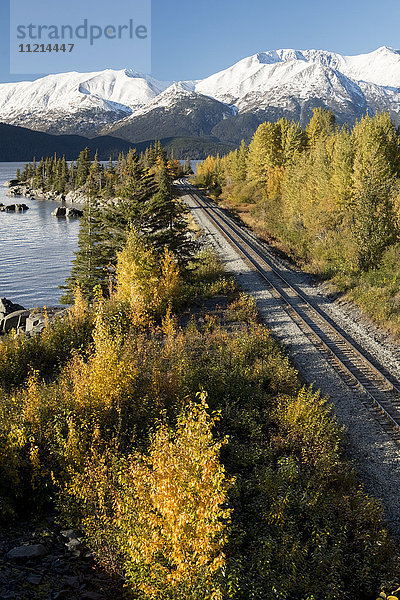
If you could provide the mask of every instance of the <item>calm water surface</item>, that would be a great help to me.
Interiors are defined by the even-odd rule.
[[[7,189],[3,183],[15,177],[16,168],[23,168],[24,163],[0,163],[0,202],[4,204],[24,203],[30,207],[25,213],[8,213],[0,212],[0,297],[5,297],[21,304],[27,308],[46,305],[50,306],[59,304],[62,291],[58,289],[69,275],[77,244],[80,220],[55,218],[50,214],[59,203],[48,201],[40,201],[24,198],[13,198],[6,195]]]
[[[8,188],[4,187],[5,182],[15,177],[17,168],[23,169],[25,163],[0,163],[0,202],[4,204],[24,203],[30,207],[25,213],[0,213],[0,297],[5,297],[28,308],[46,305],[50,306],[59,304],[62,292],[57,286],[62,285],[70,273],[71,265],[77,246],[79,227],[79,220],[70,220],[53,217],[51,213],[59,203],[48,201],[40,201],[24,198],[13,198],[6,195]],[[199,161],[191,161],[194,172]]]

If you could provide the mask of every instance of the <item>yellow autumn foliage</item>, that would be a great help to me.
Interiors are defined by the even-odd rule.
[[[95,463],[89,463],[84,474],[76,479],[70,490],[85,504],[86,516],[83,522],[89,538],[97,553],[108,565],[111,546],[123,556],[123,567],[131,588],[149,599],[217,600],[223,597],[218,580],[225,563],[223,548],[226,541],[226,529],[232,510],[224,508],[231,483],[218,459],[222,443],[213,439],[212,429],[216,419],[209,416],[204,394],[199,403],[190,402],[180,418],[174,434],[166,425],[160,425],[153,437],[148,455],[144,456],[137,453],[116,463],[111,460],[107,469],[104,457],[97,457]],[[109,531],[109,538],[105,539],[102,531]]]
[[[81,355],[76,355],[68,366],[65,372],[65,382],[71,386],[71,404],[77,409],[95,415],[99,413],[103,415],[117,407],[116,403],[128,393],[131,385],[137,374],[137,368],[129,361],[125,360],[122,341],[119,337],[110,334],[103,317],[103,303],[98,304],[93,337],[94,342],[92,351],[87,358]]]
[[[166,249],[159,260],[153,249],[147,245],[144,239],[133,227],[128,236],[127,244],[118,255],[116,272],[117,280],[115,299],[129,307],[134,325],[139,326],[148,325],[153,318],[165,313],[167,306],[179,298],[181,288],[179,267],[173,254]]]

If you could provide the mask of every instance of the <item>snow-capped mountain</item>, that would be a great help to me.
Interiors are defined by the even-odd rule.
[[[24,82],[0,84],[0,121],[52,133],[93,133],[106,124],[119,120],[148,103],[166,89],[171,83],[158,81],[151,77],[129,70],[106,70],[101,72],[87,73],[70,73],[51,75],[32,82]]]
[[[236,144],[243,137],[249,139],[259,123],[265,120],[275,120],[283,116],[305,123],[311,118],[313,107],[320,106],[333,109],[339,123],[352,123],[368,111],[387,110],[396,122],[400,123],[400,51],[385,46],[371,53],[354,56],[346,56],[322,50],[303,50],[285,49],[262,52],[246,58],[226,69],[202,80],[175,83],[158,81],[149,76],[127,70],[117,71],[107,70],[96,73],[70,73],[47,76],[36,81],[0,85],[0,121],[53,133],[79,133],[93,136],[100,132],[122,137],[132,142],[167,137],[197,137]]]
[[[279,50],[260,53],[244,59],[227,69],[198,82],[195,87],[196,91],[236,105],[242,113],[257,108],[263,109],[274,106],[284,106],[285,102],[292,99],[306,100],[316,98],[328,103],[355,103],[357,112],[371,108],[368,101],[370,96],[376,98],[381,94],[385,99],[385,105],[387,109],[387,93],[390,97],[389,104],[393,101],[395,112],[399,109],[398,93],[400,97],[400,51],[383,47],[369,54],[354,56],[342,56],[335,53],[319,50]]]
[[[193,91],[194,86],[193,82],[174,83],[145,106],[136,110],[129,116],[110,127],[102,129],[103,134],[111,134],[130,141],[141,141],[158,138],[162,139],[174,137],[206,137],[212,135],[213,128],[224,120],[234,117],[237,112],[236,108],[221,102],[211,97]]]

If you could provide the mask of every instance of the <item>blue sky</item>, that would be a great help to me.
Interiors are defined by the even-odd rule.
[[[282,1],[252,0],[152,0],[152,74],[159,79],[174,80],[205,77],[216,71],[227,67],[244,57],[259,51],[283,47],[328,49],[347,54],[367,52],[385,44],[400,49],[400,0],[336,0],[328,4],[322,0]],[[11,76],[9,69],[9,0],[0,0],[0,82],[36,78],[32,76]],[[121,53],[120,65],[111,65],[118,68],[132,67],[130,57]],[[98,70],[108,67],[107,56],[99,53]],[[114,0],[117,14],[118,6],[129,5],[130,0]],[[61,0],[45,0],[53,5]],[[102,0],[98,4],[101,11]]]

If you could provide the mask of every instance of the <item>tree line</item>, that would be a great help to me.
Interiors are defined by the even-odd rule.
[[[398,131],[388,115],[384,113],[363,117],[351,130],[346,126],[338,128],[333,112],[318,108],[304,131],[297,123],[281,119],[275,123],[265,123],[259,126],[249,146],[243,143],[240,148],[222,157],[209,157],[198,166],[197,182],[208,187],[217,197],[223,192],[225,196],[239,202],[254,204],[253,214],[272,237],[280,241],[289,254],[312,265],[315,272],[330,276],[365,271],[378,266],[386,250],[398,242],[399,234],[400,164],[400,140]]]
[[[85,298],[92,300],[99,286],[103,294],[107,294],[114,278],[117,253],[126,243],[129,228],[133,227],[140,231],[150,245],[160,254],[166,249],[175,255],[180,265],[186,261],[194,246],[187,232],[186,207],[175,195],[172,182],[186,170],[190,169],[190,161],[182,167],[179,161],[169,158],[159,142],[138,156],[132,148],[127,155],[121,154],[115,164],[111,159],[107,165],[100,164],[96,155],[93,160],[88,147],[81,152],[77,161],[68,165],[65,159],[56,156],[26,165],[23,172],[17,174],[18,179],[36,189],[61,193],[80,190],[86,199],[79,233],[78,248],[71,272],[64,287],[65,291],[62,302],[72,303],[74,290],[78,284]]]

